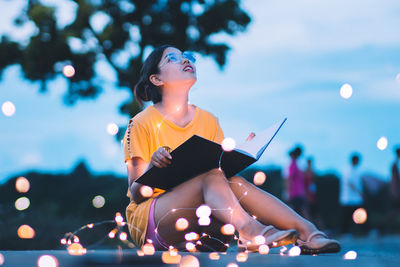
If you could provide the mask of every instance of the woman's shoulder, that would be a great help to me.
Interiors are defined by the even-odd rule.
[[[198,106],[195,107],[199,110],[198,111],[200,116],[207,119],[215,121],[218,121],[218,117],[216,116],[212,113]]]
[[[156,114],[154,111],[152,106],[147,106],[146,108],[138,113],[133,117],[131,118],[129,122],[138,124],[143,125],[154,117]]]

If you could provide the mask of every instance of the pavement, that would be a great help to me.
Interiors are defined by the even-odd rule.
[[[234,247],[230,248],[226,254],[218,253],[219,259],[217,260],[210,259],[210,253],[196,253],[178,252],[181,257],[181,266],[215,266],[215,265],[232,267],[237,266],[294,266],[298,267],[307,266],[375,266],[400,266],[400,236],[372,236],[360,238],[346,237],[339,239],[342,246],[341,252],[334,254],[327,254],[315,256],[308,255],[292,256],[287,255],[291,245],[281,256],[279,248],[271,249],[268,255],[263,255],[256,253],[248,254],[248,257],[242,258],[243,262],[237,260],[238,253]],[[86,254],[79,256],[70,256],[66,250],[41,250],[19,251],[0,251],[0,266],[24,267],[31,266],[36,266],[45,267],[56,266],[60,267],[67,266],[103,266],[107,267],[114,266],[167,266],[162,260],[162,252],[157,252],[153,255],[138,256],[136,249],[98,249],[94,250],[88,250]],[[344,259],[344,255],[350,251],[354,251],[357,255],[354,260]],[[45,255],[51,255],[53,258],[46,257],[40,259],[44,262],[39,265],[39,258]],[[51,260],[56,261],[57,265],[51,264]],[[167,264],[171,266],[177,266],[180,264]],[[231,262],[238,265],[229,265]],[[45,260],[50,260],[47,264]]]

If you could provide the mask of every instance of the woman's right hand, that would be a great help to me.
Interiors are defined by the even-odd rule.
[[[172,158],[169,152],[168,152],[162,147],[160,147],[152,154],[150,162],[153,166],[155,166],[159,168],[167,167],[167,165],[171,163]]]

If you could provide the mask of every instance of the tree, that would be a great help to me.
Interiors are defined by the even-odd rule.
[[[79,99],[95,98],[101,93],[102,85],[96,78],[94,67],[95,63],[104,60],[114,69],[118,77],[118,83],[117,87],[127,89],[132,93],[130,98],[120,106],[120,112],[133,116],[141,110],[133,96],[132,89],[134,85],[138,80],[139,72],[143,62],[145,49],[167,43],[175,46],[184,50],[191,50],[212,57],[221,69],[225,65],[227,53],[230,48],[226,43],[215,43],[210,39],[214,34],[223,33],[232,35],[245,30],[250,22],[250,18],[245,11],[241,10],[239,0],[76,0],[63,0],[76,3],[76,10],[75,19],[68,25],[60,26],[55,15],[55,7],[43,4],[38,0],[27,0],[26,10],[15,20],[15,24],[20,26],[33,22],[37,30],[26,44],[15,42],[8,36],[0,36],[0,72],[9,65],[20,64],[25,78],[32,81],[40,81],[43,93],[47,90],[46,82],[60,74],[64,66],[72,65],[75,71],[74,75],[68,79],[68,90],[64,99],[66,104],[72,105]],[[96,27],[92,20],[99,19],[104,22],[102,27]]]

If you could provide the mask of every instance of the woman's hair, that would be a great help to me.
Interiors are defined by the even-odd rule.
[[[160,88],[152,83],[148,78],[153,74],[159,74],[159,69],[158,65],[161,60],[163,53],[165,49],[173,46],[167,45],[163,45],[154,49],[144,62],[140,72],[140,77],[138,82],[134,88],[134,94],[136,99],[138,103],[142,106],[144,101],[152,101],[154,104],[160,102],[162,99]]]

